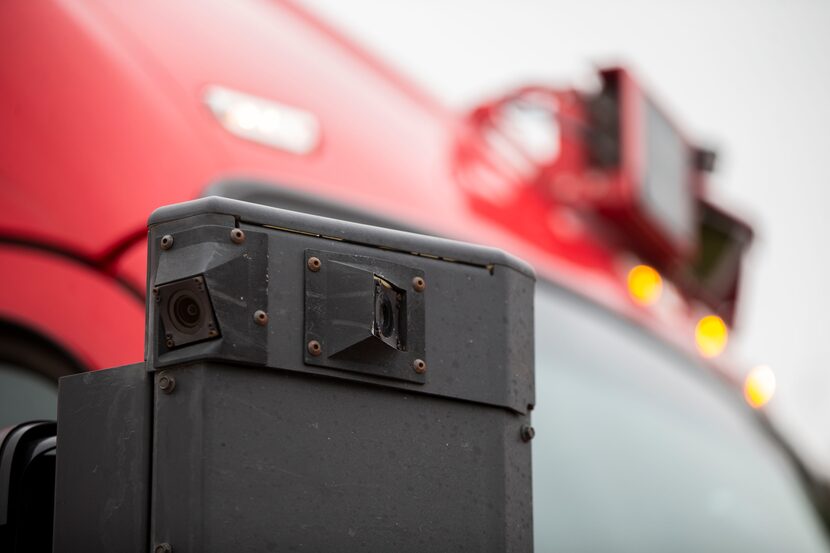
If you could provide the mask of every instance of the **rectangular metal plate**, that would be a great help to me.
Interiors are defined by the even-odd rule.
[[[143,363],[64,377],[60,379],[58,410],[59,429],[57,451],[54,533],[54,553],[85,551],[91,553],[116,551],[143,553],[151,550],[147,544],[150,501],[150,483],[152,379]]]
[[[169,543],[174,553],[245,551],[430,552],[434,551],[527,552],[532,550],[531,446],[521,440],[521,426],[529,423],[529,416],[480,404],[308,374],[209,362],[195,363],[164,371],[177,379],[174,392],[155,394],[155,442],[153,473],[152,544]]]
[[[306,349],[304,360],[307,364],[398,379],[410,382],[425,383],[425,375],[422,369],[428,362],[425,357],[425,306],[423,289],[418,290],[414,283],[416,278],[425,283],[423,270],[372,257],[307,249],[306,253],[305,293],[305,343],[313,345]]]

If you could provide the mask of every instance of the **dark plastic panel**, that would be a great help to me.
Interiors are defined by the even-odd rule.
[[[198,360],[228,361],[348,379],[504,407],[526,414],[534,402],[533,387],[532,307],[534,282],[523,264],[496,250],[396,231],[352,224],[224,199],[210,198],[159,211],[150,221],[168,221],[150,227],[150,286],[204,274],[215,309],[220,338],[165,351],[156,304],[149,303],[148,354],[151,369],[156,369]],[[321,356],[310,356],[308,346],[316,335],[307,333],[313,321],[314,286],[307,279],[328,274],[325,266],[318,275],[309,275],[307,250],[371,259],[374,264],[403,267],[407,275],[423,275],[426,285],[422,294],[407,293],[413,304],[423,301],[424,325],[420,326],[420,315],[409,318],[408,338],[413,348],[402,355],[384,355],[383,351],[363,352],[366,361],[358,364],[323,348]],[[197,209],[230,210],[245,215],[250,211],[262,223],[256,226],[238,222],[226,215],[208,212],[197,215]],[[242,265],[212,279],[209,267],[229,254]],[[239,228],[247,237],[242,245],[231,243],[230,231]],[[168,234],[174,238],[173,247],[163,251],[159,240]],[[412,364],[418,358],[426,363],[426,371],[419,374]],[[256,324],[257,310],[267,313],[267,325]],[[388,249],[386,242],[406,244],[406,250]],[[408,285],[402,273],[396,276],[400,288]],[[318,234],[297,230],[298,226],[307,229],[319,229]],[[324,233],[339,229],[337,239]],[[176,214],[188,216],[182,220],[171,219]]]
[[[64,377],[59,382],[58,427],[54,535],[54,553],[103,553],[107,552],[144,553],[148,552],[151,431],[151,379],[143,363],[123,367]]]
[[[148,225],[152,227],[161,223],[175,221],[196,215],[205,214],[228,215],[240,222],[263,226],[276,225],[285,230],[319,236],[419,255],[424,255],[488,267],[495,264],[503,265],[535,279],[533,270],[527,263],[500,250],[446,239],[377,227],[300,213],[231,199],[212,196],[159,208],[149,218]]]
[[[324,377],[214,363],[197,363],[155,374],[176,377],[174,392],[155,396],[153,539],[156,544],[169,544],[174,552],[276,551],[356,552],[375,551],[416,552],[435,551],[505,552],[533,550],[530,446],[521,439],[521,429],[529,417],[498,408]]]
[[[533,275],[527,266],[495,250],[223,200],[209,199],[159,211],[151,219],[149,238],[146,364],[69,377],[60,382],[55,551],[158,551],[178,553],[221,553],[229,551],[430,551],[529,552],[533,548],[530,411],[534,402],[533,363]],[[193,301],[179,310],[172,302],[186,292]]]

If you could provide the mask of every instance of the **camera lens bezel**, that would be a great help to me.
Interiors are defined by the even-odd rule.
[[[182,289],[174,293],[167,302],[168,314],[172,324],[181,332],[191,334],[198,331],[199,328],[204,322],[205,311],[198,297],[190,290]]]
[[[162,330],[159,334],[161,348],[168,350],[201,341],[221,337],[203,275],[192,277],[156,286],[153,291],[156,299]]]
[[[401,351],[406,351],[406,333],[405,329],[406,297],[405,292],[380,276],[375,275],[374,312],[372,331],[375,337],[390,346]]]

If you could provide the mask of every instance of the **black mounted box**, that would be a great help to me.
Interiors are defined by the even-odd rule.
[[[273,551],[532,551],[530,412],[534,403],[533,360],[533,272],[527,265],[499,251],[441,239],[327,219],[220,198],[207,198],[160,209],[150,217],[146,356],[149,384],[150,393],[152,441],[137,458],[149,458],[147,498],[149,550],[181,552]],[[73,398],[61,388],[61,413],[72,408]]]

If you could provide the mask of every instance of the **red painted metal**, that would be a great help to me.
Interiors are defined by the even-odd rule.
[[[14,322],[26,328],[36,330],[73,355],[78,363],[93,368],[117,366],[143,359],[144,309],[133,293],[121,286],[115,285],[113,279],[73,259],[51,253],[18,246],[0,245],[0,265],[3,269],[2,285],[0,289],[0,319]]]
[[[640,322],[685,348],[692,348],[692,325],[688,309],[647,310],[632,304],[626,292],[623,253],[574,209],[510,169],[484,139],[475,121],[447,109],[292,4],[247,1],[207,3],[190,0],[115,2],[7,0],[0,4],[0,197],[0,240],[34,244],[84,261],[69,268],[65,260],[43,261],[38,255],[4,254],[0,279],[2,314],[48,334],[96,368],[141,360],[142,304],[125,292],[124,284],[143,290],[145,221],[155,207],[198,197],[208,184],[229,176],[253,177],[374,212],[432,232],[500,247],[531,261],[540,273]],[[223,129],[203,104],[203,92],[208,85],[220,85],[307,110],[320,119],[323,141],[311,155],[295,155],[239,139]],[[38,290],[51,286],[50,303],[36,299]],[[107,317],[116,308],[120,310],[117,321]],[[93,329],[107,332],[104,341]]]

